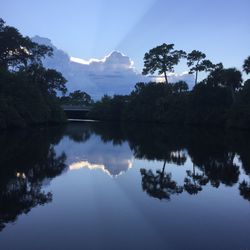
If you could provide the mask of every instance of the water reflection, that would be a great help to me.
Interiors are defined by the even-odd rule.
[[[83,168],[87,168],[91,170],[94,170],[99,169],[106,173],[112,177],[116,177],[125,172],[130,168],[132,167],[132,161],[128,159],[122,159],[116,160],[118,159],[113,160],[113,158],[111,161],[105,160],[102,161],[105,162],[105,166],[104,164],[94,164],[87,161],[80,161],[69,164],[69,170],[75,170]]]
[[[250,184],[248,183],[250,171],[250,134],[246,132],[238,132],[218,130],[198,129],[169,128],[159,125],[143,125],[143,129],[140,125],[120,126],[115,126],[110,129],[110,124],[100,126],[97,124],[93,128],[94,132],[104,138],[104,142],[110,141],[114,143],[127,140],[135,158],[161,161],[180,166],[184,165],[187,159],[187,154],[193,164],[193,170],[186,170],[186,176],[184,179],[182,187],[176,185],[171,178],[171,173],[165,174],[163,170],[158,170],[155,175],[152,170],[141,169],[142,181],[142,187],[150,196],[169,199],[170,195],[165,191],[169,184],[173,189],[171,194],[179,193],[183,190],[190,194],[196,194],[201,191],[203,187],[209,183],[213,187],[218,188],[222,183],[226,186],[233,186],[237,184],[241,195],[245,199],[249,200],[249,196]],[[240,177],[245,179],[240,181]],[[115,130],[120,132],[113,132]]]
[[[196,168],[195,170],[195,166],[193,163],[193,170],[188,170],[186,171],[187,175],[187,177],[185,177],[184,182],[185,183],[184,186],[185,191],[192,195],[192,194],[196,194],[201,191],[202,191],[202,186],[204,186],[209,182],[209,178],[203,173],[197,173]]]
[[[148,195],[152,196],[161,200],[161,199],[165,199],[170,200],[170,196],[174,194],[179,194],[183,192],[183,188],[180,186],[178,186],[176,182],[172,180],[172,176],[171,173],[165,173],[165,168],[166,162],[165,160],[162,170],[157,170],[155,174],[154,174],[152,170],[140,169],[140,170],[142,177],[142,189],[147,192]]]
[[[61,137],[61,131],[51,129],[49,130],[36,130],[6,133],[1,135],[0,142],[1,153],[0,158],[1,165],[0,166],[0,230],[4,228],[6,223],[13,222],[17,219],[17,216],[23,213],[28,213],[30,209],[38,205],[43,205],[52,201],[52,193],[43,191],[41,187],[51,179],[60,174],[66,167],[65,163],[66,158],[65,154],[56,155],[53,146]]]
[[[219,186],[231,187],[237,185],[240,196],[250,202],[250,134],[241,132],[228,132],[222,131],[175,128],[168,128],[164,126],[156,125],[93,123],[75,123],[63,128],[37,129],[27,131],[4,133],[0,135],[0,145],[1,149],[0,162],[0,231],[9,222],[14,222],[20,214],[27,213],[35,206],[42,205],[52,201],[54,195],[50,192],[46,192],[42,189],[55,177],[66,171],[84,168],[94,170],[98,169],[113,177],[119,176],[133,166],[133,159],[160,161],[163,165],[162,169],[155,169],[150,166],[150,162],[143,168],[137,168],[140,173],[142,191],[151,197],[163,200],[168,200],[175,195],[189,194],[194,195],[201,193],[206,186],[210,186],[216,190]],[[167,164],[182,168],[184,176],[182,180],[175,180]],[[184,167],[188,161],[192,161],[192,168],[187,170]]]
[[[67,128],[65,133],[69,140],[66,139],[61,141],[56,147],[56,151],[60,153],[65,152],[67,153],[67,159],[66,161],[69,166],[69,170],[74,170],[82,168],[87,168],[93,170],[99,169],[103,171],[109,175],[115,177],[124,173],[130,168],[132,167],[133,155],[129,146],[126,140],[116,140],[117,136],[120,135],[118,130],[111,127],[112,141],[105,137],[105,133],[99,134],[99,131],[102,132],[102,124],[88,123],[84,125],[75,123],[76,124],[72,124]],[[98,136],[95,135],[97,134],[96,129],[98,132]],[[116,136],[115,133],[119,133]]]
[[[250,200],[250,183],[248,183],[248,182],[244,180],[244,181],[241,182],[239,186],[240,194],[242,197],[243,195],[243,198],[248,200],[249,202]]]

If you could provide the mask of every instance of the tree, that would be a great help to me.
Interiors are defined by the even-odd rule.
[[[188,84],[184,81],[181,80],[177,82],[173,84],[172,85],[174,94],[175,93],[180,93],[188,91]]]
[[[243,72],[244,70],[246,74],[249,74],[250,72],[250,56],[248,56],[245,60],[243,66]]]
[[[224,68],[222,63],[217,63],[219,64],[215,64],[212,71],[209,74],[206,79],[205,78],[202,82],[210,86],[214,87],[218,87],[218,86],[223,84],[221,84],[222,82],[222,73]]]
[[[16,28],[5,25],[4,21],[0,18],[0,105],[0,128],[17,127],[23,127],[34,124],[47,123],[51,122],[56,123],[65,121],[65,116],[56,99],[56,95],[59,91],[66,93],[66,80],[60,73],[53,69],[45,69],[42,65],[42,59],[46,56],[52,55],[52,48],[32,42],[29,37],[24,37]]]
[[[198,78],[198,72],[203,71],[208,71],[212,69],[214,65],[213,65],[211,61],[207,60],[205,60],[206,56],[205,54],[197,50],[193,50],[192,52],[187,55],[187,65],[192,68],[190,68],[190,72],[191,74],[195,72],[195,85],[197,84]],[[192,66],[194,67],[191,67]]]
[[[218,64],[214,65],[214,68],[203,82],[204,83],[210,86],[215,87],[222,86],[227,87],[230,89],[233,101],[235,101],[235,91],[241,87],[242,85],[242,75],[240,71],[235,68],[229,68],[227,69],[223,68],[222,62]]]
[[[229,87],[231,91],[233,100],[235,101],[235,90],[239,89],[241,86],[243,80],[242,79],[242,75],[240,71],[235,68],[229,68],[227,69],[223,69],[221,73],[222,75],[222,80],[221,84],[224,86]]]
[[[46,69],[40,65],[38,64],[32,64],[26,68],[22,68],[23,71],[26,72],[33,82],[39,84],[40,89],[45,93],[48,94],[52,95],[56,95],[56,91],[62,92],[64,94],[66,93],[67,89],[65,85],[67,81],[62,75],[61,73],[53,69]]]
[[[208,177],[203,173],[196,173],[195,169],[195,165],[193,162],[193,173],[191,170],[187,170],[186,173],[187,173],[187,177],[184,180],[184,188],[188,193],[192,195],[196,194],[200,191],[202,191],[202,186],[205,186],[209,181]]]
[[[6,70],[10,68],[13,69],[19,68],[21,66],[26,66],[33,63],[41,64],[41,59],[47,56],[51,56],[53,51],[51,47],[43,45],[40,45],[31,41],[30,37],[23,37],[16,28],[9,26],[5,25],[4,19],[0,19],[0,67],[6,69]]]
[[[163,44],[152,49],[148,51],[150,52],[145,53],[144,60],[144,66],[142,74],[145,75],[150,74],[154,74],[157,70],[159,75],[164,74],[166,84],[168,84],[167,73],[168,72],[173,72],[174,70],[174,66],[177,65],[182,57],[185,57],[186,53],[184,51],[180,50],[174,50],[174,44],[169,44],[163,43]]]
[[[92,104],[93,102],[93,100],[92,100],[90,95],[83,91],[78,90],[76,91],[75,91],[69,94],[69,99],[70,99],[72,104],[77,105],[87,105],[87,106]]]

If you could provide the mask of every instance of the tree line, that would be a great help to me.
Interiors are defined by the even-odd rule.
[[[182,50],[174,50],[174,44],[165,44],[165,43],[150,50],[144,55],[144,67],[142,73],[143,75],[153,74],[156,72],[164,77],[166,83],[152,82],[140,82],[136,84],[133,91],[128,95],[103,96],[103,98],[95,103],[89,115],[91,118],[103,120],[126,121],[161,122],[172,124],[185,124],[241,128],[250,129],[250,79],[243,82],[241,71],[235,68],[225,68],[221,62],[215,64],[208,60],[203,52],[196,50],[187,53]],[[181,59],[186,59],[190,69],[189,74],[195,74],[195,87],[191,90],[188,89],[188,84],[184,81],[179,81],[174,83],[170,83],[168,77],[168,72],[174,72],[174,67],[179,63]],[[246,74],[250,74],[250,56],[244,60],[243,70]],[[205,79],[198,81],[198,73],[203,71],[208,73]]]

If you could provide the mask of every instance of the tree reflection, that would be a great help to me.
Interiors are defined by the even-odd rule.
[[[52,195],[50,192],[46,193],[43,191],[41,191],[41,183],[31,183],[25,178],[18,178],[18,177],[10,180],[7,186],[6,186],[5,190],[1,190],[1,199],[0,212],[0,229],[4,229],[5,223],[10,222],[14,222],[17,218],[17,216],[23,213],[29,213],[30,209],[38,205],[42,205],[51,201],[52,201]]]
[[[87,142],[93,133],[99,136],[104,143],[111,142],[116,149],[109,147],[108,157],[99,157],[97,163],[101,165],[112,164],[107,159],[111,159],[115,173],[120,173],[121,167],[126,165],[127,170],[128,161],[121,161],[128,157],[117,157],[122,147],[117,147],[127,140],[129,146],[126,150],[133,153],[134,157],[138,159],[156,160],[164,162],[163,169],[155,171],[141,168],[141,188],[151,197],[168,200],[174,195],[180,194],[184,191],[190,194],[197,194],[203,191],[208,183],[217,189],[220,185],[231,186],[237,185],[240,196],[250,202],[250,184],[249,180],[239,182],[240,170],[249,176],[250,170],[250,134],[229,132],[213,130],[173,128],[161,125],[141,124],[84,123],[71,125],[66,128],[37,129],[29,131],[2,133],[0,137],[0,146],[1,150],[0,159],[0,227],[3,228],[6,223],[15,221],[20,214],[29,212],[31,208],[51,202],[52,194],[43,190],[43,185],[51,179],[60,174],[66,169],[65,162],[66,158],[65,154],[56,155],[54,147],[65,134],[76,142]],[[188,157],[192,162],[193,168],[186,172],[181,184],[174,180],[170,172],[166,172],[165,168],[167,163],[179,166],[185,165]],[[112,155],[116,156],[117,161],[113,161]],[[104,153],[101,147],[99,155]],[[91,155],[96,158],[95,154]]]
[[[244,181],[240,183],[239,188],[241,197],[242,195],[243,197],[243,198],[249,201],[250,201],[250,183],[247,183],[244,179]]]
[[[208,177],[203,173],[200,174],[195,171],[195,166],[193,163],[193,171],[187,170],[187,176],[184,180],[184,188],[188,193],[192,195],[192,194],[196,194],[201,191],[202,191],[202,186],[205,186],[209,181]]]
[[[197,162],[196,163],[198,167],[208,178],[212,186],[217,188],[219,187],[221,183],[227,186],[232,186],[238,182],[240,172],[239,171],[239,166],[238,166],[234,163],[235,153],[229,152],[224,152],[224,148],[220,153],[219,149],[214,155],[213,152],[210,152],[208,150],[206,155],[205,153],[202,159],[199,155],[199,161],[196,161],[197,154],[200,154],[200,151],[196,153],[196,155],[193,154],[193,162]]]
[[[187,159],[187,157],[185,153],[181,150],[176,150],[178,151],[172,152],[170,154],[170,162],[175,164],[179,166],[184,165]]]
[[[172,178],[171,173],[165,173],[165,168],[166,162],[165,160],[162,170],[157,170],[155,174],[151,170],[141,169],[140,170],[142,177],[142,189],[147,192],[147,194],[153,197],[160,199],[165,199],[170,200],[170,196],[174,194],[177,194],[182,193],[183,189],[182,187],[178,186],[176,182],[172,180]]]
[[[103,124],[93,124],[92,131],[100,136],[104,142],[112,141],[115,145],[127,140],[135,158],[151,160],[163,161],[180,166],[185,164],[188,154],[193,164],[193,169],[186,172],[183,185],[183,190],[190,194],[196,194],[204,189],[203,187],[210,183],[213,187],[217,188],[222,184],[226,186],[230,186],[239,185],[240,195],[246,199],[247,186],[239,183],[240,167],[244,169],[245,173],[249,175],[250,171],[250,134],[242,132],[226,131],[218,129],[198,129],[171,127],[171,126],[151,124],[122,124],[107,123]],[[163,191],[165,183],[172,183],[171,175],[158,171],[155,173],[151,170],[141,169],[142,189],[152,196],[162,198],[169,195]],[[234,161],[237,157],[241,162]]]
[[[232,186],[238,182],[239,174],[239,167],[235,164],[231,162],[228,162],[227,160],[223,162],[219,162],[215,160],[213,160],[207,164],[204,165],[205,172],[210,180],[211,184],[215,187],[219,187],[220,183],[222,183],[226,185],[227,186]]]
[[[83,142],[88,141],[92,133],[91,129],[91,125],[89,123],[85,123],[84,126],[82,123],[74,122],[76,123],[71,123],[71,125],[66,127],[65,134],[69,136],[69,138],[75,141],[76,142]]]
[[[0,171],[0,230],[4,228],[6,223],[14,222],[20,214],[27,213],[34,207],[38,205],[43,205],[52,201],[52,193],[43,191],[43,183],[48,181],[61,173],[66,167],[65,163],[66,155],[64,154],[57,156],[54,150],[53,144],[58,142],[62,134],[61,130],[57,128],[56,130],[39,130],[23,131],[11,134],[7,133],[0,136],[0,142],[1,148],[6,154],[0,158],[1,162]],[[17,145],[23,145],[20,147]]]

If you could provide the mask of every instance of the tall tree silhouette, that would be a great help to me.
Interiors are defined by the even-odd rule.
[[[169,44],[163,43],[163,44],[152,49],[148,51],[150,52],[145,53],[144,60],[144,66],[142,74],[146,75],[150,73],[150,74],[154,74],[157,70],[159,75],[164,74],[166,84],[168,84],[167,73],[168,72],[173,72],[174,70],[174,66],[178,64],[181,58],[186,56],[186,53],[182,50],[174,50],[174,44]]]
[[[197,84],[198,78],[198,72],[203,71],[208,71],[214,68],[212,67],[214,66],[211,61],[207,60],[205,60],[206,56],[205,54],[200,51],[196,50],[193,50],[192,52],[187,55],[187,65],[192,68],[190,68],[190,72],[191,74],[195,72],[195,84]]]

